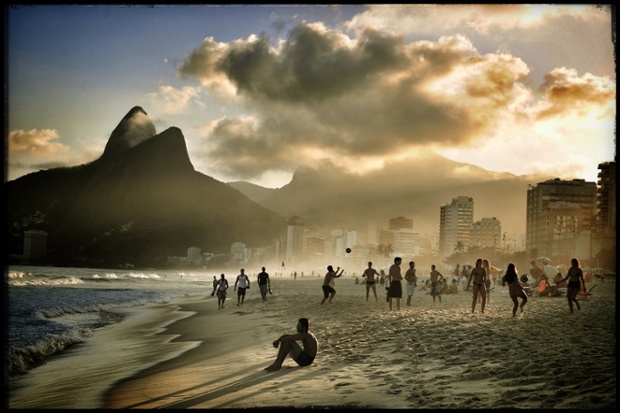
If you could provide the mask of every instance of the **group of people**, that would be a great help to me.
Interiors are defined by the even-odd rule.
[[[222,273],[219,280],[213,275],[213,289],[211,296],[217,295],[218,301],[218,309],[223,309],[227,296],[227,289],[230,287],[228,281],[223,273]],[[241,268],[240,273],[236,278],[234,288],[237,294],[237,306],[243,305],[247,290],[250,289],[250,279],[243,268]],[[265,267],[261,267],[261,271],[257,276],[257,280],[262,298],[265,303],[267,294],[272,294],[269,275],[265,270]]]
[[[283,335],[273,342],[274,348],[279,348],[275,361],[264,370],[275,371],[280,369],[286,357],[290,356],[299,366],[308,366],[313,362],[318,352],[319,344],[314,334],[309,331],[309,321],[305,318],[299,318],[297,325],[297,334]],[[487,298],[487,290],[490,286],[490,272],[488,261],[479,258],[469,276],[466,289],[468,292],[473,282],[472,314],[474,313],[477,301],[481,298],[481,310],[483,314]],[[509,263],[501,280],[503,285],[508,285],[510,297],[513,303],[512,313],[514,318],[519,308],[523,313],[523,308],[529,299],[518,275],[517,269],[514,263]],[[585,282],[583,272],[577,259],[573,258],[566,276],[557,282],[568,281],[567,288],[567,299],[570,312],[573,313],[573,304],[580,310],[580,306],[576,298],[582,284],[585,291]],[[387,298],[391,311],[393,300],[396,300],[396,305],[399,310],[402,296],[402,277],[400,267],[402,261],[401,257],[396,257],[388,272],[388,289]],[[333,280],[342,276],[344,270],[339,267],[334,271],[333,267],[329,264],[322,286],[324,297],[321,304],[328,300],[330,304],[336,293],[333,287]],[[366,299],[369,300],[369,292],[372,288],[376,302],[377,298],[375,282],[379,274],[372,266],[372,262],[368,262],[368,266],[363,275],[366,279]],[[404,277],[408,296],[407,305],[410,305],[410,298],[413,294],[413,288],[417,286],[415,263],[411,261]],[[431,291],[434,300],[437,295],[441,302],[441,295],[438,291],[439,286],[445,277],[432,264],[431,269]]]

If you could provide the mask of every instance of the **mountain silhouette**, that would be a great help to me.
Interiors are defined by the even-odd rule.
[[[430,151],[421,151],[416,158],[386,165],[381,169],[361,174],[349,172],[326,160],[315,168],[306,167],[296,170],[290,183],[280,188],[262,192],[253,186],[244,186],[240,182],[228,183],[265,207],[284,216],[296,215],[304,218],[308,228],[317,230],[342,229],[354,229],[366,233],[369,221],[373,221],[379,228],[387,228],[389,219],[402,216],[413,220],[414,231],[429,235],[439,233],[440,205],[449,203],[458,196],[471,196],[474,200],[474,221],[495,217],[501,222],[502,230],[516,235],[525,233],[527,186],[549,178],[545,176],[518,176],[508,173],[495,173],[470,164],[455,162]]]
[[[233,242],[243,242],[249,247],[268,246],[274,238],[285,233],[285,218],[259,205],[229,185],[194,170],[188,155],[184,137],[180,129],[172,127],[158,134],[145,111],[137,105],[129,111],[112,133],[100,158],[84,165],[39,171],[5,183],[7,198],[7,227],[9,254],[21,255],[24,231],[32,229],[48,232],[48,263],[60,265],[115,266],[126,263],[142,266],[165,266],[169,256],[187,256],[188,247],[199,247],[204,252],[227,254]]]

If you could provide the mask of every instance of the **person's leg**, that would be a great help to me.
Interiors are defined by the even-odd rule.
[[[486,289],[485,285],[480,287],[481,291],[480,292],[482,297],[481,312],[482,313],[484,313],[484,311],[486,303]]]
[[[401,298],[399,297],[397,297],[397,302],[396,300],[397,304],[397,310],[400,310],[400,304]]]
[[[475,309],[478,297],[478,287],[479,286],[475,285],[473,286],[473,290],[472,309],[472,313],[475,313]]]
[[[272,371],[281,369],[282,364],[288,354],[295,360],[302,350],[300,346],[296,342],[292,341],[292,342],[280,342],[278,353],[276,359],[273,364],[265,368],[265,370]]]
[[[376,303],[377,302],[378,302],[377,294],[376,292],[376,288],[375,284],[372,284],[372,288]]]
[[[366,301],[370,300],[369,299],[369,296],[370,286],[367,281],[366,286]]]
[[[333,299],[336,294],[336,291],[335,290],[331,292],[330,297],[328,302],[331,303]]]
[[[512,295],[511,294],[511,299],[513,302],[513,308],[512,313],[513,317],[516,317],[516,313],[519,305],[518,302],[517,297]]]

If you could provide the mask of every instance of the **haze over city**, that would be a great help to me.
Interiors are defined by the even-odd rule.
[[[596,181],[598,163],[615,160],[616,83],[611,7],[588,5],[286,5],[228,6],[206,5],[101,6],[91,5],[14,6],[6,9],[8,27],[5,39],[8,82],[8,157],[5,180],[12,180],[37,170],[88,163],[100,156],[114,126],[130,107],[141,105],[155,124],[158,133],[173,125],[182,129],[194,169],[224,182],[243,180],[273,189],[285,185],[299,166],[313,167],[328,161],[350,173],[363,174],[399,165],[431,151],[456,161],[470,163],[494,172],[519,175],[532,174]],[[459,173],[477,173],[470,168]]]

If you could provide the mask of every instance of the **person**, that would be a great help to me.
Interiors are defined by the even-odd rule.
[[[531,264],[531,267],[529,272],[531,277],[529,277],[533,279],[533,283],[532,287],[535,288],[539,286],[541,276],[544,274],[543,270],[537,265],[536,261],[532,260],[530,264]]]
[[[470,285],[473,278],[473,294],[472,309],[472,313],[475,313],[475,308],[478,296],[481,295],[482,299],[481,308],[481,312],[484,313],[486,302],[486,287],[485,283],[487,276],[486,270],[482,265],[482,258],[477,258],[475,268],[472,269],[467,285],[466,290],[470,291],[469,290]]]
[[[468,265],[464,265],[462,268],[460,276],[461,285],[464,290],[467,282],[467,279],[469,275]]]
[[[522,314],[523,312],[523,306],[527,303],[528,299],[526,292],[520,283],[517,271],[514,263],[509,263],[506,270],[505,274],[503,277],[503,283],[508,285],[509,289],[509,293],[510,297],[513,302],[513,309],[512,311],[513,317],[516,317],[516,313],[519,306]],[[522,300],[520,305],[519,305],[518,298],[520,297]]]
[[[586,294],[586,289],[584,277],[583,272],[580,266],[578,259],[574,258],[571,261],[571,266],[568,271],[566,276],[562,278],[559,282],[560,284],[568,279],[567,290],[567,297],[570,313],[573,313],[573,304],[574,302],[579,312],[580,310],[580,306],[576,298],[577,295],[581,289],[581,285],[583,284],[583,290]]]
[[[332,265],[328,265],[327,270],[328,270],[325,276],[324,281],[322,286],[324,297],[320,304],[323,304],[329,297],[329,303],[331,303],[334,296],[335,296],[336,292],[334,288],[331,284],[335,278],[338,278],[343,275],[344,269],[340,270],[340,267],[337,267],[336,271],[334,271]],[[341,272],[338,275],[338,270]]]
[[[218,284],[218,281],[216,276],[214,274],[212,283],[213,289],[211,296],[214,296],[216,292]]]
[[[226,299],[226,290],[228,289],[229,285],[227,280],[226,279],[224,274],[222,273],[220,279],[218,283],[217,291],[218,303],[218,309],[224,308],[224,304]]]
[[[309,322],[307,318],[299,318],[297,325],[297,334],[287,335],[283,335],[273,342],[274,348],[279,348],[276,360],[270,365],[263,370],[270,371],[275,371],[280,370],[287,355],[291,357],[299,366],[307,366],[312,364],[319,350],[319,344],[317,339],[314,334],[309,331]],[[296,342],[298,341],[302,342],[303,348]]]
[[[385,283],[386,274],[385,273],[383,269],[380,272],[380,285],[384,285]]]
[[[375,275],[379,277],[379,273],[375,270],[377,269],[372,268],[372,262],[368,261],[368,268],[364,272],[362,276],[366,278],[366,301],[370,300],[369,299],[369,293],[371,288],[372,288],[376,303],[378,302],[377,293],[376,294]]]
[[[491,266],[489,260],[485,259],[484,258],[482,264],[486,271],[487,277],[485,281],[486,293],[486,302],[488,303],[490,302],[491,284],[492,286],[491,275]]]
[[[403,258],[397,257],[394,258],[394,263],[390,266],[388,274],[388,280],[389,284],[388,297],[389,308],[391,311],[393,307],[392,303],[394,298],[396,299],[397,309],[400,310],[400,301],[402,297],[402,287],[401,280],[403,279],[400,266]]]
[[[554,278],[553,281],[554,284],[551,291],[547,294],[551,297],[560,297],[561,293],[559,289],[562,288],[567,287],[567,285],[566,281],[560,281],[564,278],[561,272],[558,272]]]
[[[265,267],[262,267],[260,272],[257,277],[257,283],[258,283],[263,302],[267,301],[266,300],[266,296],[268,292],[271,294],[270,280],[269,275],[265,270]]]
[[[441,288],[442,284],[441,281],[445,278],[440,272],[436,270],[435,264],[432,264],[431,267],[430,277],[431,285],[431,294],[433,298],[433,302],[435,302],[437,296],[441,303]]]
[[[235,291],[237,291],[237,296],[238,300],[237,302],[237,306],[243,305],[245,296],[246,294],[246,290],[250,288],[250,279],[245,273],[243,268],[240,268],[240,274],[236,278],[234,286]]]
[[[457,284],[459,282],[460,268],[460,264],[457,263],[455,268],[453,272],[452,280],[455,280]]]
[[[417,279],[415,265],[415,261],[409,261],[409,268],[406,272],[405,275],[407,294],[407,306],[410,306],[415,287],[417,287]]]

